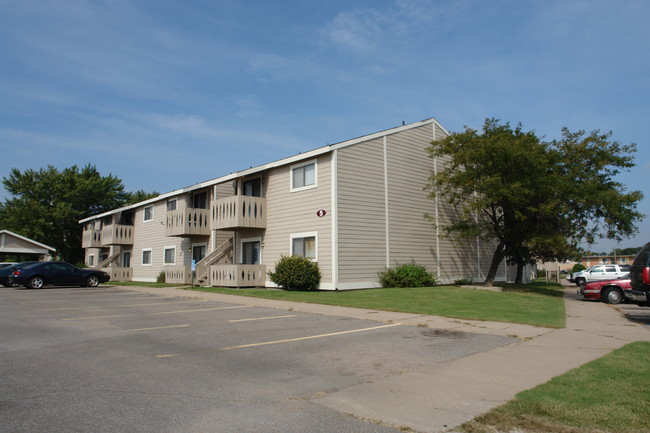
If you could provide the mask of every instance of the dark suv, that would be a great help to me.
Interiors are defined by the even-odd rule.
[[[636,303],[641,306],[650,306],[650,241],[641,250],[636,257],[630,270],[631,285],[632,287],[628,295],[632,302]]]

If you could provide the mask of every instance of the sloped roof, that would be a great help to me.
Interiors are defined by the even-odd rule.
[[[0,252],[7,253],[21,253],[44,254],[55,251],[55,248],[46,245],[7,230],[0,230]],[[14,238],[13,241],[9,238]]]

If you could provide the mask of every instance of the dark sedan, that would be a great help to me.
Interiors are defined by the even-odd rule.
[[[9,283],[9,279],[14,269],[18,269],[34,264],[39,263],[36,261],[27,261],[29,262],[13,263],[6,267],[0,268],[0,283],[6,287],[10,287],[14,284]]]
[[[100,270],[94,269],[80,269],[66,262],[53,261],[49,262],[42,262],[14,270],[10,278],[10,283],[12,283],[34,289],[39,289],[46,285],[78,285],[91,287],[95,287],[102,283],[107,282],[110,278],[109,274]]]

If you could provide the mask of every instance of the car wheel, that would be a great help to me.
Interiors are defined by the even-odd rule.
[[[86,286],[91,287],[97,287],[99,284],[99,280],[97,276],[93,275],[92,275],[88,277],[86,281]]]
[[[579,286],[585,283],[585,279],[583,278],[577,278],[575,279],[575,283],[578,287]]]
[[[39,289],[43,287],[44,285],[44,280],[40,277],[31,277],[28,282],[27,287],[34,289]]]
[[[603,298],[604,301],[609,304],[620,304],[623,300],[624,299],[623,294],[621,291],[615,288],[609,288],[604,291]]]

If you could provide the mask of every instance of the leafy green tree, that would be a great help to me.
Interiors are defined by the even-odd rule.
[[[635,145],[622,146],[618,143],[609,141],[610,134],[601,135],[597,130],[586,137],[583,130],[573,134],[564,128],[562,140],[544,142],[532,131],[524,132],[520,125],[512,129],[509,123],[501,124],[495,119],[486,119],[482,132],[468,128],[463,131],[433,142],[427,149],[431,157],[441,158],[441,163],[426,187],[431,198],[439,197],[458,210],[456,218],[443,228],[452,237],[479,239],[494,242],[495,247],[490,268],[483,284],[491,285],[503,260],[522,265],[537,258],[559,258],[570,255],[580,241],[591,241],[598,236],[616,239],[635,233],[635,223],[643,216],[635,210],[642,195],[637,191],[626,193],[623,185],[613,179],[620,171],[632,167]]]
[[[126,205],[138,203],[156,197],[161,194],[157,193],[159,192],[154,192],[148,193],[141,189],[134,192],[126,193]]]
[[[83,261],[82,239],[82,231],[79,224],[80,219],[126,205],[132,196],[124,191],[122,181],[113,175],[103,176],[97,171],[96,167],[89,164],[80,169],[77,165],[60,170],[53,166],[38,170],[29,169],[22,172],[16,168],[12,169],[8,177],[3,178],[2,183],[11,197],[0,204],[0,227],[10,230],[56,248],[56,254],[63,259],[75,263]]]

